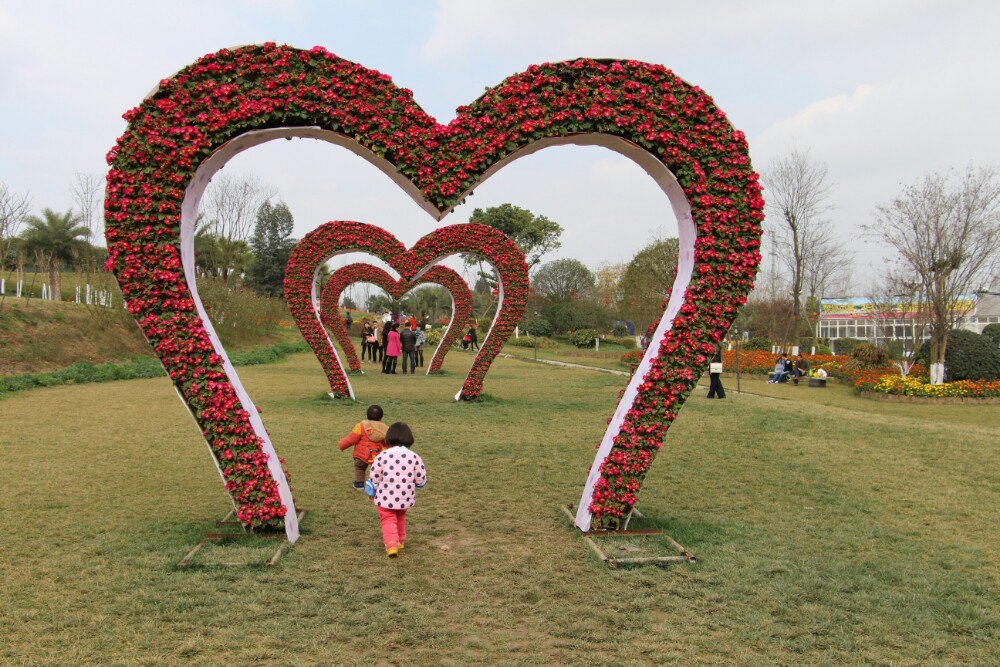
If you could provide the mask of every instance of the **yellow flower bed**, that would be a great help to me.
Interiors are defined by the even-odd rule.
[[[928,383],[925,377],[912,375],[903,377],[896,375],[882,375],[876,382],[863,389],[870,391],[895,395],[929,397],[934,398],[965,397],[980,398],[1000,396],[1000,382],[976,381],[960,381],[935,385]]]

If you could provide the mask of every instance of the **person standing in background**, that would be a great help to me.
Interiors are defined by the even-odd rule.
[[[723,371],[722,356],[721,349],[713,357],[710,364],[710,386],[708,398],[714,398],[725,399],[725,391],[721,381],[721,375]]]

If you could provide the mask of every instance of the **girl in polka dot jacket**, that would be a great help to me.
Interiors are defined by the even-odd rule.
[[[414,442],[414,436],[406,423],[396,422],[390,426],[385,436],[385,441],[390,447],[377,455],[371,466],[366,492],[374,501],[379,515],[386,552],[389,557],[394,557],[403,549],[406,533],[406,511],[415,504],[416,489],[422,488],[426,483],[427,479],[425,466],[420,456],[410,449]]]

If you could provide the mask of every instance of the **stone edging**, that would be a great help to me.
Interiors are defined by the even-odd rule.
[[[942,405],[963,404],[979,405],[1000,404],[1000,397],[988,397],[984,398],[966,397],[933,397],[887,394],[877,392],[865,391],[860,391],[859,396],[866,399],[892,402],[907,403],[932,404]]]

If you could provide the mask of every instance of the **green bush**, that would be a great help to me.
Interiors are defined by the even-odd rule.
[[[523,335],[518,338],[512,338],[508,340],[507,345],[511,345],[515,347],[530,348],[535,348],[535,338],[531,336]],[[558,347],[558,342],[545,337],[538,337],[537,341],[539,349],[549,349]]]
[[[993,323],[987,325],[981,334],[992,341],[994,345],[1000,347],[1000,323]]]
[[[863,367],[883,366],[889,363],[890,359],[890,353],[886,348],[868,343],[861,343],[853,347],[850,357],[858,366]]]
[[[580,329],[573,332],[569,337],[571,343],[577,347],[580,348],[594,347],[597,336],[597,331],[593,329]]]
[[[551,323],[543,317],[535,316],[529,316],[520,325],[521,330],[533,336],[550,336],[554,334],[554,329]]]
[[[445,328],[437,328],[426,331],[426,340],[425,347],[436,348],[444,336]]]
[[[867,342],[862,340],[853,338],[841,338],[833,341],[833,345],[832,346],[835,354],[840,355],[850,356],[854,348],[858,345]]]
[[[612,327],[611,332],[612,336],[619,338],[628,336],[628,327],[624,324],[617,324]]]
[[[55,371],[6,375],[0,375],[0,398],[7,394],[42,387],[161,377],[166,375],[160,360],[150,356],[137,356],[126,362],[111,362],[100,364],[81,362]],[[275,362],[292,353],[309,351],[309,347],[303,340],[290,343],[283,343],[234,353],[229,357],[234,366],[248,366]]]
[[[770,352],[773,346],[772,342],[767,337],[759,336],[755,336],[750,338],[742,345],[742,349],[749,351],[758,350]]]
[[[964,380],[985,380],[992,381],[1000,379],[1000,349],[986,336],[962,329],[957,329],[950,332],[945,354],[945,379],[950,382]],[[930,344],[926,341],[918,350],[914,360],[928,366],[930,364]]]

